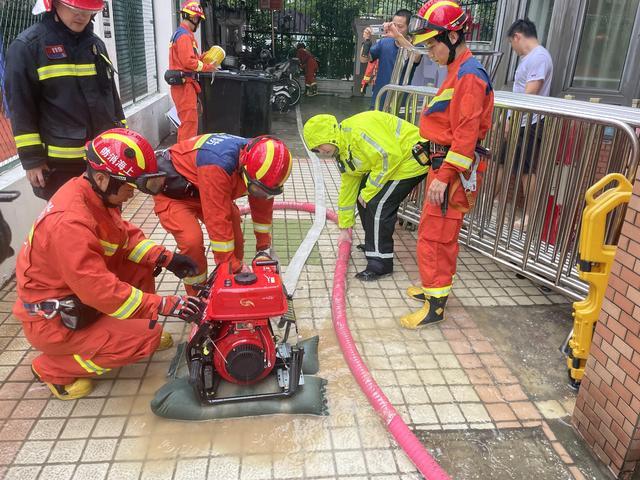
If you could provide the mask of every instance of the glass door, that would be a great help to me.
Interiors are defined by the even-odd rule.
[[[632,97],[637,94],[639,69],[637,59],[639,43],[636,32],[640,31],[638,19],[638,9],[640,0],[586,0],[581,28],[578,29],[577,50],[573,52],[572,71],[565,88],[569,91],[603,98],[607,102],[623,104],[630,104]]]

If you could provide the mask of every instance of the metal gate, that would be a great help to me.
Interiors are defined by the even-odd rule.
[[[348,79],[353,73],[355,41],[353,23],[356,18],[364,16],[375,16],[383,20],[389,19],[398,9],[405,8],[414,14],[424,2],[420,0],[286,0],[282,10],[274,11],[259,9],[259,0],[207,0],[206,4],[212,6],[215,11],[224,11],[230,9],[245,8],[247,13],[247,23],[244,34],[244,44],[255,51],[271,44],[273,20],[276,58],[283,59],[295,55],[295,45],[299,42],[305,43],[309,49],[319,60],[320,70],[319,75],[329,78]],[[462,0],[462,4],[470,14],[472,21],[469,38],[475,41],[491,42],[494,36],[499,0]]]

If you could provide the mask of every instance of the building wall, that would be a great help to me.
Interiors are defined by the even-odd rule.
[[[640,420],[640,171],[636,177],[632,198],[628,206],[602,310],[594,332],[591,353],[586,365],[585,375],[580,388],[573,417],[573,424],[601,461],[605,463],[616,477],[626,479],[631,478],[640,459],[640,430],[637,425]]]
[[[171,0],[154,0],[153,5],[153,16],[156,42],[155,51],[150,43],[146,56],[153,55],[153,58],[147,58],[147,65],[155,65],[156,72],[148,76],[151,90],[155,91],[155,84],[158,83],[158,91],[125,108],[125,112],[130,128],[143,134],[155,148],[170,132],[168,121],[164,114],[173,106],[164,80],[157,82],[157,78],[162,79],[168,64],[168,48],[169,40],[175,24],[175,14]],[[12,229],[12,247],[18,252],[33,222],[45,205],[44,201],[34,196],[21,166],[18,164],[0,175],[0,190],[17,190],[22,193],[19,199],[10,204],[0,204],[0,210]],[[109,54],[117,71],[117,57],[115,51],[115,32],[113,26],[113,11],[107,20],[101,14],[96,17],[95,31],[105,42]],[[0,266],[0,284],[6,282],[15,272],[15,256],[4,261]],[[151,10],[145,10],[146,20],[151,20]],[[105,32],[111,31],[111,38],[105,38]],[[153,31],[147,25],[146,32]],[[108,0],[110,8],[113,0]]]

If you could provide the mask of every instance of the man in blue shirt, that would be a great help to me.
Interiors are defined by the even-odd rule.
[[[398,52],[399,47],[395,39],[385,32],[385,36],[372,46],[369,52],[369,57],[371,61],[379,60],[378,69],[375,84],[372,93],[371,105],[370,109],[374,109],[377,95],[381,88],[390,83],[391,77]],[[405,9],[400,9],[393,16],[392,22],[400,33],[406,37],[408,34],[408,26],[412,15],[410,11]],[[371,31],[369,27],[365,31]],[[381,102],[385,101],[383,96]],[[421,58],[418,55],[417,60]]]

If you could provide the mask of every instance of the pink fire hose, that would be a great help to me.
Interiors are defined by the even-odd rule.
[[[332,293],[332,312],[334,328],[346,361],[357,382],[371,404],[384,422],[386,427],[420,472],[428,480],[446,480],[450,479],[449,475],[443,470],[405,423],[375,381],[359,354],[347,323],[345,295],[347,267],[351,249],[351,240],[339,243]],[[275,202],[274,209],[281,210],[296,210],[315,213],[315,205],[311,203],[293,202]],[[338,215],[333,211],[327,209],[326,218],[336,224]],[[243,214],[249,209],[245,208]]]

